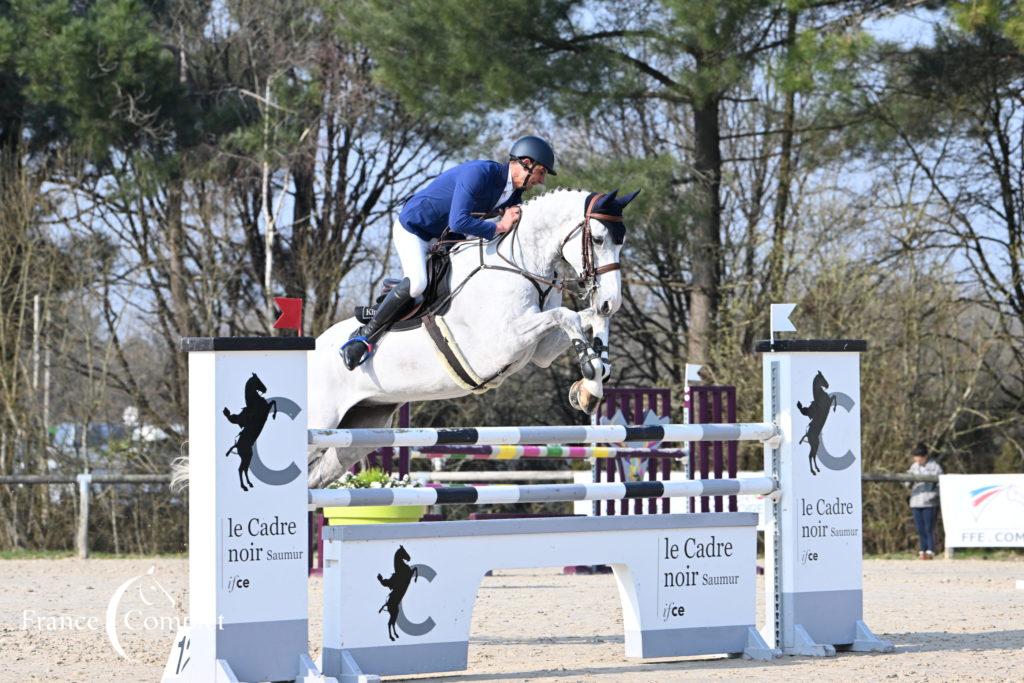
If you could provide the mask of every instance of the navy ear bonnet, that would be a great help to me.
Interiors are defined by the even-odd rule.
[[[594,213],[604,214],[612,216],[622,216],[625,208],[640,192],[639,190],[619,198],[616,189],[600,198],[592,209]],[[608,230],[614,243],[619,245],[623,244],[626,232],[625,223],[620,221],[601,221]],[[597,193],[591,193],[586,198],[584,204],[584,212],[586,212],[592,199]]]

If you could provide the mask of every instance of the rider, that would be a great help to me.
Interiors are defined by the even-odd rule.
[[[418,192],[406,203],[393,227],[393,242],[401,263],[404,279],[392,289],[377,307],[374,317],[364,326],[356,330],[340,351],[346,366],[350,371],[372,356],[374,344],[411,300],[423,293],[427,285],[426,256],[430,247],[449,226],[453,233],[489,240],[512,229],[519,222],[522,193],[543,183],[547,174],[555,175],[555,154],[550,144],[537,136],[525,136],[511,146],[509,162],[504,164],[482,160],[466,162],[442,173],[426,187]],[[473,215],[494,212],[501,212],[501,219],[496,224]]]

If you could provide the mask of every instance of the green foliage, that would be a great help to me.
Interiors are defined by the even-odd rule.
[[[575,0],[510,0],[498,3],[481,0],[439,3],[431,0],[414,0],[398,3],[387,0],[369,0],[343,9],[348,20],[347,37],[371,47],[379,80],[417,110],[478,113],[495,104],[533,112],[554,102],[549,84],[556,81],[560,87],[582,92],[592,87],[607,60],[571,40],[571,17],[582,3]]]
[[[17,73],[25,81],[26,121],[36,146],[63,138],[96,163],[104,163],[114,148],[157,147],[166,145],[173,132],[168,117],[174,113],[176,99],[180,96],[172,53],[162,46],[153,26],[154,17],[139,0],[99,0],[83,8],[66,0],[16,0],[11,7],[11,21],[18,27],[19,43],[13,50]]]
[[[385,472],[379,468],[366,468],[357,473],[347,472],[338,480],[330,484],[327,488],[350,488],[354,489],[377,488],[394,488],[417,487],[421,486],[420,482],[412,480],[409,475],[401,476]]]
[[[953,2],[950,6],[950,11],[955,24],[966,33],[999,35],[1010,40],[1020,49],[1024,49],[1024,0],[972,0],[965,2]]]
[[[855,67],[857,61],[870,50],[875,41],[866,32],[852,31],[837,33],[823,33],[813,30],[806,30],[798,33],[793,45],[781,56],[781,65],[776,80],[783,91],[806,93],[813,91],[847,94],[852,91],[860,74]]]

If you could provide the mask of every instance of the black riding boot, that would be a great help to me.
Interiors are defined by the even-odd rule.
[[[353,370],[368,359],[372,355],[374,345],[377,341],[406,307],[412,298],[409,293],[410,287],[410,280],[406,277],[394,287],[377,307],[373,318],[365,325],[354,332],[348,341],[342,347],[340,351],[346,366],[349,370]]]

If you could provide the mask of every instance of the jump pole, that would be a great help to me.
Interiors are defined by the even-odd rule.
[[[564,459],[569,460],[581,459],[642,458],[682,458],[689,454],[686,448],[624,448],[593,446],[562,446],[545,444],[541,445],[459,446],[442,446],[422,447],[411,451],[411,458],[445,459],[453,461],[468,460]]]

